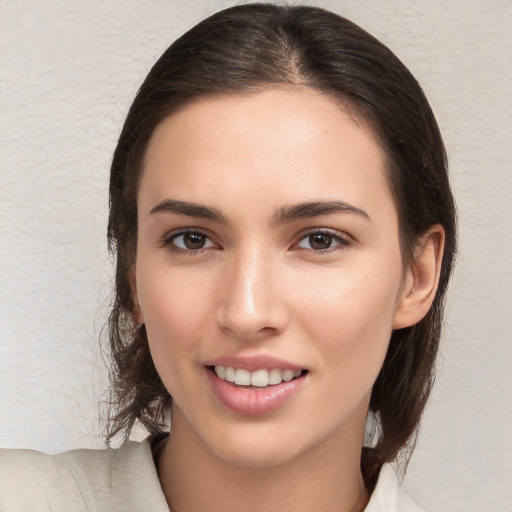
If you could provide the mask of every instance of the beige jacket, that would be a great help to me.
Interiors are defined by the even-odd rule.
[[[129,442],[118,449],[92,450],[76,450],[54,455],[49,455],[30,450],[0,450],[0,512],[169,512],[159,481],[153,460],[150,444],[148,440],[141,443]],[[393,468],[387,463],[381,470],[378,482],[365,512],[422,512],[399,486]]]

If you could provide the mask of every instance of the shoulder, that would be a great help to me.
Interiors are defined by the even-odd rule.
[[[390,464],[384,464],[379,475],[377,483],[365,512],[423,512],[418,506],[409,496],[404,490],[399,487],[398,481],[395,472]]]
[[[29,510],[35,512],[69,510],[78,511],[127,510],[144,510],[147,505],[154,502],[155,510],[167,511],[167,507],[161,508],[165,503],[154,465],[149,441],[141,443],[128,442],[118,449],[92,450],[77,450],[51,455],[31,450],[0,450],[0,510],[19,511]],[[149,499],[145,494],[150,493]]]

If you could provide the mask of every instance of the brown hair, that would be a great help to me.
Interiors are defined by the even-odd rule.
[[[431,389],[443,315],[443,300],[451,271],[456,246],[455,227],[455,208],[448,181],[446,155],[437,124],[420,86],[396,56],[375,38],[351,22],[323,9],[303,6],[279,6],[267,4],[247,4],[226,9],[199,23],[170,46],[152,68],[139,90],[127,116],[112,162],[110,187],[109,248],[116,258],[115,299],[109,319],[112,368],[111,408],[107,440],[122,432],[128,436],[136,420],[152,433],[166,429],[166,418],[173,400],[159,378],[150,355],[145,327],[135,325],[133,318],[134,305],[129,275],[136,257],[137,223],[136,195],[145,149],[156,126],[165,118],[197,98],[219,94],[251,92],[271,87],[288,86],[308,87],[329,95],[369,125],[387,154],[388,176],[399,214],[401,238],[405,264],[415,242],[435,223],[444,226],[446,237],[439,287],[432,307],[424,319],[412,327],[396,330],[392,334],[386,359],[374,386],[369,410],[374,421],[373,444],[363,450],[361,465],[367,486],[371,489],[383,463],[394,460],[404,447],[412,448],[422,412]]]

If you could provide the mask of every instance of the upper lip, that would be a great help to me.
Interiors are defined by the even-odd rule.
[[[271,369],[276,368],[284,370],[304,370],[304,367],[277,357],[267,354],[260,354],[258,355],[229,355],[213,358],[205,362],[205,366],[218,366],[231,367],[239,369],[244,369],[250,371],[254,371],[262,369]]]

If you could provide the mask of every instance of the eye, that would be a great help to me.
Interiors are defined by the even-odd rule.
[[[171,249],[187,252],[199,251],[205,249],[218,247],[217,245],[204,234],[196,231],[188,231],[184,232],[176,233],[167,238],[164,242],[164,244],[170,246]]]
[[[297,248],[318,251],[326,251],[330,249],[349,247],[352,243],[350,239],[346,236],[328,231],[315,231],[309,233],[300,240],[296,246]]]

